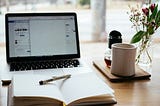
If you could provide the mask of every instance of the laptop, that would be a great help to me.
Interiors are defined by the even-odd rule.
[[[78,32],[77,17],[76,13],[69,13],[9,13],[5,15],[6,42],[6,63],[4,63],[4,67],[1,78],[3,80],[8,79],[6,80],[10,80],[12,75],[15,74],[45,74],[53,76],[54,75],[73,74],[77,74],[86,72],[91,71],[81,60],[80,57],[80,52],[79,39]]]

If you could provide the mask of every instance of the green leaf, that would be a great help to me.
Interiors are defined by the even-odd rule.
[[[155,24],[156,23],[157,25],[160,20],[160,10],[159,10],[156,16]]]
[[[151,20],[152,22],[153,18],[154,20],[157,14],[158,9],[158,5],[157,4],[153,11],[150,17],[150,22]]]
[[[148,29],[148,32],[151,36],[154,32],[154,27],[150,26]]]
[[[130,44],[131,43],[136,43],[140,41],[144,35],[146,33],[144,31],[140,31],[136,33],[131,40]]]

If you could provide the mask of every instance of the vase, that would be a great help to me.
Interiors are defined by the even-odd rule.
[[[152,36],[147,37],[145,36],[144,36],[139,43],[137,49],[136,64],[137,64],[142,67],[151,67],[152,66],[153,56],[152,39],[153,41]]]

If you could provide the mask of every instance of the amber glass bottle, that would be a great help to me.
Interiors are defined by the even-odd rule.
[[[108,45],[107,49],[105,53],[104,60],[108,68],[109,67],[111,66],[111,62],[112,56],[111,57],[112,52],[111,54],[111,48],[112,44],[117,43],[122,43],[122,37],[120,36],[122,36],[120,32],[115,30],[111,31],[109,34],[108,41]]]

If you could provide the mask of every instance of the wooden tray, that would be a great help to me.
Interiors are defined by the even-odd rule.
[[[136,66],[136,71],[134,76],[132,77],[119,77],[112,74],[111,75],[110,68],[108,68],[103,60],[94,60],[93,63],[94,66],[101,72],[112,82],[118,82],[132,80],[148,79],[150,79],[151,76],[152,75],[140,68],[141,67]]]

